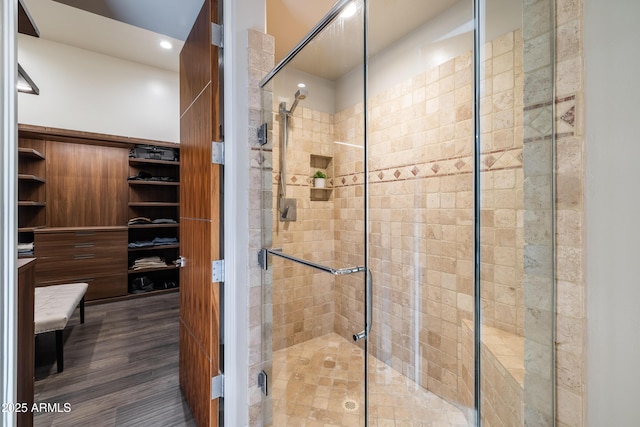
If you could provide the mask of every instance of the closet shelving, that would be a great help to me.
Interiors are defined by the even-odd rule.
[[[129,242],[146,241],[151,241],[156,238],[172,238],[179,239],[179,161],[149,159],[129,157],[129,172],[131,177],[144,173],[158,179],[150,180],[143,180],[129,179],[129,218],[146,218],[152,221],[162,219],[175,221],[175,223],[146,223],[129,225]],[[178,284],[179,271],[174,262],[179,256],[180,245],[178,240],[175,244],[165,244],[150,246],[129,248],[129,283],[139,277],[146,276],[153,284],[173,283]],[[140,269],[134,269],[133,265],[137,259],[156,256],[161,258],[167,265]],[[147,293],[158,293],[175,291],[177,288],[148,291]]]
[[[43,141],[27,139],[21,141],[18,150],[18,238],[20,243],[29,243],[34,242],[34,230],[46,227],[46,167],[45,146]],[[32,257],[33,253],[20,253],[19,258]]]

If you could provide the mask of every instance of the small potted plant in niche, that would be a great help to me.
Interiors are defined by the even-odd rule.
[[[316,188],[325,188],[325,180],[328,176],[323,172],[318,170],[318,172],[317,170],[313,176],[314,184],[315,189]]]

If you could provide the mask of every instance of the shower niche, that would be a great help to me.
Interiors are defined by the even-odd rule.
[[[313,154],[310,154],[310,171],[311,175],[310,182],[310,201],[330,201],[333,190],[333,157]],[[318,171],[323,173],[326,177],[324,187],[317,187],[315,186],[313,177]]]

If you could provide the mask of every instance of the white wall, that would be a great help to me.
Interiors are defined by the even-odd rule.
[[[18,46],[18,61],[40,89],[40,95],[19,94],[18,105],[18,119],[19,123],[175,142],[179,142],[179,77],[177,73],[108,56],[40,38],[19,35]]]
[[[640,132],[638,128],[640,89],[638,78],[640,63],[637,44],[640,39],[640,27],[637,21],[640,14],[640,2],[633,0],[616,0],[614,8],[610,0],[584,0],[585,72],[586,244],[587,334],[587,422],[589,426],[637,426],[640,422],[638,406],[638,388],[640,381],[640,278],[638,267],[640,260],[640,168]]]

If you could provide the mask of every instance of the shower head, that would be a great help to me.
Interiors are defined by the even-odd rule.
[[[286,113],[290,115],[291,114],[292,114],[297,106],[297,105],[300,100],[304,100],[307,96],[308,92],[306,88],[300,88],[295,94],[295,99],[290,109]]]
[[[298,100],[304,100],[308,94],[308,92],[306,88],[301,88],[296,92],[295,97],[295,99]]]

